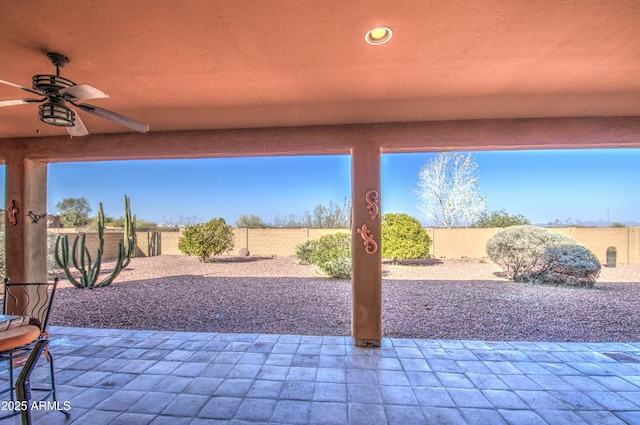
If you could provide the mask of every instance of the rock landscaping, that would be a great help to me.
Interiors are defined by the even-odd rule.
[[[193,256],[159,256],[146,258],[135,258],[110,286],[93,290],[78,290],[62,280],[52,311],[51,325],[109,328],[212,332],[225,332],[324,335],[350,335],[351,281],[323,277],[314,265],[301,265],[294,257],[218,257],[203,263]],[[526,284],[509,281],[498,266],[487,260],[409,260],[396,264],[383,264],[383,332],[386,337],[512,341],[575,341],[592,342],[640,340],[640,266],[619,264],[616,268],[603,267],[598,280],[593,289]],[[112,265],[107,261],[102,272],[107,273]]]

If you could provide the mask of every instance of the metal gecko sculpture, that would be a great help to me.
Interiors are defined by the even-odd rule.
[[[17,223],[17,214],[19,211],[15,206],[15,201],[11,200],[7,206],[7,210],[9,225],[15,226]]]
[[[369,210],[369,214],[372,220],[380,216],[378,204],[379,200],[379,193],[375,190],[370,190],[365,194],[365,198],[367,202],[367,209]]]
[[[356,230],[363,237],[363,244],[365,247],[365,252],[368,254],[373,254],[377,252],[378,246],[374,239],[374,236],[366,223]],[[366,192],[365,199],[367,203],[367,207],[371,220],[375,220],[376,218],[380,217],[378,204],[379,200],[379,196],[378,191],[373,189]]]
[[[365,223],[362,227],[357,229],[357,231],[362,237],[364,241],[363,243],[365,247],[365,252],[368,254],[373,254],[378,251],[378,246],[374,239],[372,234]]]

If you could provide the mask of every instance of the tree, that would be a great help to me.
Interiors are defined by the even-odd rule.
[[[381,221],[381,254],[383,258],[395,260],[402,259],[426,258],[429,253],[429,249],[431,241],[426,231],[418,220],[406,214],[387,213],[382,216]]]
[[[294,214],[284,217],[276,216],[274,223],[275,227],[288,228],[311,228],[334,229],[344,229],[350,227],[351,211],[351,201],[346,197],[342,206],[330,200],[328,206],[321,204],[316,205],[312,214],[307,210],[301,218]]]
[[[89,222],[89,216],[91,209],[89,202],[86,198],[83,197],[79,198],[65,198],[56,204],[56,209],[64,227],[79,227],[86,226]]]
[[[313,220],[310,212],[306,210],[304,214],[301,218],[295,214],[289,214],[288,216],[284,216],[276,215],[274,222],[274,227],[281,228],[313,228]]]
[[[175,231],[181,229],[179,228],[190,226],[202,221],[197,215],[185,216],[187,217],[181,215],[176,222],[172,219],[167,220],[163,218],[160,226],[158,226],[158,230],[163,231]]]
[[[319,203],[315,208],[313,214],[313,228],[332,229],[348,228],[350,223],[350,202],[346,197],[342,207],[331,200],[330,199],[328,207]]]
[[[104,214],[104,224],[106,228],[124,228],[126,219],[123,215],[117,218]],[[147,220],[141,219],[136,218],[136,228],[141,229],[155,229],[159,226],[155,223]],[[89,226],[97,228],[97,217],[92,217],[89,221]]]
[[[478,228],[494,228],[500,227],[500,228],[518,225],[527,225],[531,222],[522,215],[509,215],[504,209],[499,211],[494,211],[490,213],[483,211],[477,220],[473,223],[471,227]]]
[[[263,229],[269,226],[265,223],[263,221],[259,215],[250,214],[248,215],[243,215],[238,218],[235,224],[237,228]]]
[[[184,231],[178,242],[178,247],[180,251],[187,255],[196,255],[200,257],[203,262],[211,255],[219,255],[232,249],[234,245],[233,233],[231,227],[227,224],[223,218],[214,218],[208,222],[187,226]]]
[[[420,168],[418,175],[418,187],[415,193],[420,201],[419,208],[427,222],[439,227],[464,227],[475,221],[486,208],[485,196],[480,194],[478,185],[479,175],[478,165],[470,153],[440,153]]]

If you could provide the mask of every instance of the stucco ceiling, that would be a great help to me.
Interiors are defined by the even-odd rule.
[[[152,131],[260,127],[495,118],[606,116],[640,116],[640,1],[540,0],[359,1],[328,0],[182,1],[156,0],[66,0],[62,2],[0,0],[0,79],[30,87],[32,74],[56,73],[45,54],[49,51],[64,53],[71,61],[60,74],[78,83],[91,83],[111,96],[87,102],[148,123]],[[0,108],[0,138],[31,137],[66,134],[65,129],[38,123],[36,104]],[[86,126],[92,134],[132,131],[114,123],[80,112]],[[379,24],[393,28],[393,38],[386,44],[375,47],[364,42],[365,31]],[[18,89],[0,85],[0,100],[30,97]]]

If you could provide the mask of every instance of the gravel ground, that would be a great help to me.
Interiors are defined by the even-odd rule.
[[[224,257],[202,264],[195,257],[177,256],[134,258],[111,286],[94,290],[78,290],[65,281],[58,287],[50,325],[186,331],[334,335],[350,335],[351,281],[323,278],[313,266],[297,264],[295,258]],[[592,290],[515,283],[505,280],[496,264],[475,260],[423,260],[397,265],[383,264],[383,336],[454,339],[605,342],[610,341],[640,341],[640,266],[621,265],[610,269],[604,267],[596,287]],[[106,262],[106,270],[113,265]]]

